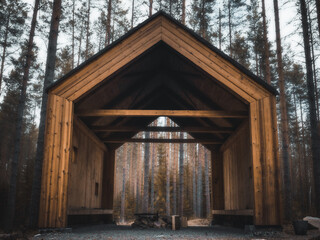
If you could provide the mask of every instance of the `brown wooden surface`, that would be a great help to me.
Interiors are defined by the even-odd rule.
[[[159,16],[65,80],[50,90],[48,100],[39,223],[39,227],[66,227],[67,207],[78,201],[74,196],[82,197],[81,193],[72,195],[76,181],[85,189],[83,198],[88,209],[97,206],[104,209],[113,209],[114,167],[115,154],[114,149],[105,148],[101,140],[128,139],[134,136],[135,132],[100,132],[92,133],[91,128],[106,126],[115,126],[119,129],[125,126],[147,126],[157,115],[140,116],[144,109],[161,109],[167,111],[165,115],[174,109],[190,112],[185,117],[170,115],[181,127],[194,126],[205,128],[236,129],[245,117],[249,117],[249,127],[232,134],[219,132],[190,132],[196,140],[221,139],[220,144],[228,138],[221,152],[215,152],[216,160],[212,159],[213,163],[213,205],[215,210],[233,210],[254,209],[254,225],[281,225],[281,205],[280,201],[281,187],[275,104],[275,97],[267,90],[177,25],[162,16]],[[112,111],[119,109],[135,109],[139,111],[139,119],[130,115],[112,115],[112,117],[81,117],[81,122],[77,120],[76,127],[81,130],[72,137],[73,103],[77,114],[92,109],[108,109]],[[87,173],[84,167],[74,171],[74,163],[69,164],[71,146],[78,147],[78,160],[91,158],[96,160],[87,162]],[[168,52],[167,56],[170,63],[170,69],[152,68],[153,59],[164,49]],[[100,175],[99,187],[104,189],[100,201],[91,197],[95,190],[91,183],[97,181]],[[206,111],[212,115],[197,114],[194,110]],[[134,77],[135,68],[144,74]],[[249,167],[252,166],[252,180],[248,179],[250,175]],[[131,71],[126,78],[126,71],[131,65]],[[103,177],[96,168],[102,169]],[[99,101],[105,93],[104,101]],[[120,80],[127,78],[125,84]],[[69,172],[71,177],[68,183]]]
[[[67,215],[98,215],[113,214],[113,209],[101,209],[83,208],[72,208],[67,210]]]
[[[105,143],[124,143],[128,142],[145,143],[196,143],[207,144],[216,145],[220,145],[224,142],[219,141],[216,141],[208,139],[204,140],[205,139],[163,139],[161,138],[155,139],[150,138],[146,139],[130,138],[132,139],[116,139],[104,140]]]
[[[253,209],[241,209],[237,210],[212,210],[212,214],[217,215],[236,215],[249,216],[253,216],[254,214],[254,213]]]
[[[103,143],[97,144],[97,139],[93,140],[91,133],[83,129],[78,123],[74,125],[73,136],[73,146],[77,148],[77,159],[73,159],[70,164],[70,179],[68,189],[68,209],[77,208],[101,208],[103,163],[103,160],[106,148]],[[95,195],[95,183],[99,183],[98,191],[98,195]],[[102,144],[105,148],[101,147]]]
[[[102,184],[103,188],[101,204],[101,207],[107,209],[112,209],[113,207],[113,202],[114,186],[114,182],[115,162],[115,149],[108,147],[109,151],[105,154],[104,160],[103,173],[103,182]]]
[[[100,127],[96,127],[92,128],[93,131],[98,132],[138,132],[142,131],[155,132],[189,132],[208,133],[206,132],[213,133],[232,133],[234,129],[230,128],[224,128],[204,127],[151,127],[123,126],[119,127],[115,126],[110,127],[108,126],[102,126]]]
[[[100,109],[102,110],[88,110],[78,111],[76,115],[84,117],[87,116],[95,116],[112,117],[116,116],[135,117],[158,117],[162,116],[173,117],[190,117],[194,118],[198,117],[207,118],[247,118],[248,116],[246,112],[232,112],[224,111],[202,110],[142,110],[120,109],[116,109],[106,110]]]
[[[218,150],[214,150],[216,151],[211,151],[211,160],[212,168],[211,166],[212,172],[212,208],[215,209],[225,209],[224,192],[224,185],[223,166],[223,162],[222,153]]]
[[[73,112],[73,103],[58,96],[49,95],[48,100],[48,105],[46,125],[45,140],[44,162],[43,166],[42,181],[40,206],[39,217],[39,227],[64,227],[66,224],[66,209],[67,199],[66,195],[68,184],[69,163],[71,143],[71,139]]]
[[[234,134],[223,148],[221,148],[223,156],[223,164],[224,186],[224,198],[225,202],[224,204],[225,210],[252,209],[253,207],[253,186],[252,177],[251,170],[252,172],[251,153],[247,150],[250,149],[249,132],[249,125],[247,121],[245,121]]]

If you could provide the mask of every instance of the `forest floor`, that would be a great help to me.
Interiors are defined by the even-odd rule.
[[[88,239],[96,240],[100,239],[111,240],[138,240],[161,239],[182,239],[186,240],[197,239],[203,240],[208,239],[253,239],[257,240],[268,239],[292,239],[296,240],[309,239],[315,240],[320,238],[320,232],[317,230],[308,231],[308,235],[304,236],[297,236],[281,232],[271,231],[257,231],[253,233],[247,233],[242,229],[219,226],[209,227],[190,227],[175,231],[162,229],[134,229],[129,226],[118,226],[114,224],[101,224],[99,225],[75,227],[70,231],[60,232],[54,232],[39,234],[30,239],[39,240],[52,240],[59,239],[63,240]]]

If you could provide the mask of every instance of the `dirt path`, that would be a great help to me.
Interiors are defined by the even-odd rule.
[[[98,225],[74,228],[73,227],[72,232],[55,232],[37,235],[32,239],[37,240],[53,240],[57,239],[66,240],[91,240],[96,240],[100,239],[111,240],[138,240],[161,239],[181,239],[185,240],[198,239],[202,240],[211,239],[297,239],[320,239],[320,238],[312,238],[316,234],[314,233],[308,232],[308,236],[297,237],[292,235],[284,235],[280,232],[256,235],[245,233],[244,230],[219,226],[209,227],[190,227],[180,230],[175,231],[160,229],[134,229],[128,226],[120,226],[108,224],[101,225]]]

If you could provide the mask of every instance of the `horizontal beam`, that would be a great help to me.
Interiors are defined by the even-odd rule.
[[[220,145],[224,143],[221,141],[207,140],[201,139],[156,139],[148,138],[144,139],[138,138],[132,138],[130,139],[107,139],[102,141],[105,143],[124,143],[128,142],[135,143],[197,143],[215,145]]]
[[[72,208],[67,210],[67,215],[100,215],[113,214],[113,209],[97,209],[79,208]]]
[[[205,118],[247,118],[249,113],[241,111],[237,112],[222,111],[200,110],[139,110],[119,109],[105,110],[101,109],[99,110],[85,110],[77,112],[76,115],[84,117],[121,117],[119,116],[126,117],[158,117],[162,116],[173,117],[191,117],[200,118],[198,117]]]
[[[239,210],[212,210],[212,214],[215,215],[240,215],[253,216],[254,214],[254,213],[253,209],[241,209]]]
[[[210,133],[232,133],[234,129],[230,128],[221,128],[201,127],[141,127],[133,126],[105,127],[101,126],[103,127],[93,127],[92,130],[96,132],[142,132],[140,131],[149,132],[185,132]]]

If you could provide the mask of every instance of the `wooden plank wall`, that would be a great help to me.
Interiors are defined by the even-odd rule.
[[[277,126],[275,96],[271,96],[260,99],[259,101],[250,104],[250,133],[251,139],[252,155],[254,186],[254,199],[255,225],[280,225],[282,221],[281,184],[278,139]]]
[[[250,138],[249,125],[247,120],[240,128],[231,138],[227,143],[227,146],[223,146],[222,152],[223,158],[223,165],[224,187],[224,204],[225,210],[234,210],[253,209],[253,190],[252,167],[252,161],[250,149]]]
[[[66,221],[67,189],[68,185],[69,161],[70,156],[71,140],[73,121],[73,103],[70,101],[55,95],[49,94],[48,98],[46,124],[45,137],[45,144],[42,177],[42,182],[39,215],[39,227],[65,227]]]
[[[224,208],[224,191],[223,166],[223,162],[222,153],[218,150],[214,150],[216,151],[211,151],[212,171],[212,209],[217,210],[223,210]]]
[[[115,149],[113,148],[108,148],[108,152],[105,156],[104,160],[103,175],[103,182],[102,184],[103,188],[102,203],[102,208],[107,209],[113,209],[113,202],[114,186],[115,156]]]
[[[68,208],[101,208],[102,184],[103,166],[103,162],[106,149],[95,143],[100,139],[93,140],[94,136],[90,136],[90,129],[86,130],[85,126],[81,126],[78,119],[75,123],[73,133],[73,145],[74,149],[72,150],[78,152],[73,155],[73,159],[71,159],[68,192]],[[98,195],[95,194],[96,182],[98,185]]]

